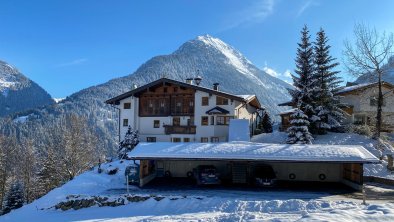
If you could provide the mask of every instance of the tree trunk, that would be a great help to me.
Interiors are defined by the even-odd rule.
[[[376,119],[376,132],[375,137],[376,139],[380,138],[380,135],[382,123],[382,110],[383,100],[382,85],[381,76],[381,72],[382,71],[378,70],[378,86],[379,90],[378,95],[377,114]]]

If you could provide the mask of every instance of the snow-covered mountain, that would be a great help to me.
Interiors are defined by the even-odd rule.
[[[22,124],[15,120],[14,129],[6,131],[14,131],[19,129],[28,130],[25,124],[40,124],[44,127],[49,127],[50,124],[55,124],[57,119],[63,115],[71,113],[86,116],[90,121],[92,126],[99,134],[105,147],[109,148],[113,148],[117,138],[117,127],[116,123],[117,119],[117,112],[108,105],[103,102],[108,99],[130,90],[135,83],[139,86],[158,79],[164,76],[173,79],[182,81],[189,77],[194,77],[199,74],[203,79],[201,85],[211,88],[213,83],[220,82],[220,90],[236,94],[256,94],[262,104],[274,115],[281,111],[277,104],[290,100],[286,88],[291,87],[290,85],[266,73],[255,66],[234,48],[220,40],[209,36],[200,36],[195,39],[189,41],[183,44],[180,48],[170,55],[157,56],[149,60],[138,68],[134,73],[127,76],[111,80],[106,83],[84,89],[70,96],[58,103],[35,111],[33,116],[31,113],[23,113],[23,116],[29,116],[28,120]]]
[[[34,108],[45,105],[51,104],[54,102],[51,98],[49,94],[37,84],[26,77],[22,74],[15,68],[6,62],[0,61],[0,116],[4,116],[10,114]]]
[[[392,84],[394,84],[394,56],[392,56],[388,61],[388,63],[383,66],[383,69],[385,69],[385,73],[382,76],[382,80],[388,82]],[[371,78],[370,75],[361,75],[356,81],[356,83],[361,83],[376,82],[377,80],[377,78]]]
[[[281,109],[276,104],[290,99],[286,89],[292,87],[283,81],[276,78],[259,69],[255,66],[238,51],[236,49],[217,38],[206,35],[204,36],[199,36],[195,39],[184,43],[180,48],[170,55],[158,56],[151,59],[141,66],[134,74],[126,78],[132,78],[140,85],[150,81],[155,80],[163,76],[182,81],[189,77],[194,77],[199,74],[203,79],[202,85],[210,88],[214,82],[220,83],[220,90],[236,94],[256,94],[263,105],[267,107],[269,111],[274,114],[278,113]],[[126,90],[130,89],[129,85]]]

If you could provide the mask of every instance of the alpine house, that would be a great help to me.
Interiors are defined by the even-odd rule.
[[[267,180],[267,174],[271,182],[275,180],[287,182],[298,182],[302,181],[317,182],[343,183],[356,189],[361,189],[363,182],[363,163],[377,163],[378,159],[361,146],[320,145],[322,144],[306,145],[272,144],[250,142],[250,136],[258,120],[259,110],[263,108],[255,95],[235,95],[219,91],[219,84],[214,84],[213,89],[199,86],[201,78],[197,78],[189,79],[185,82],[162,78],[105,101],[119,110],[119,135],[124,136],[129,126],[140,133],[140,143],[131,151],[127,154],[126,158],[137,160],[138,169],[127,171],[136,173],[132,180],[143,186],[156,178],[165,177],[173,177],[180,178],[195,177],[198,183],[218,183],[255,185],[257,181]]]

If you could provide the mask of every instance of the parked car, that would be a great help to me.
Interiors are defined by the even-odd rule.
[[[196,180],[198,185],[207,185],[220,184],[219,173],[218,175],[217,170],[215,166],[211,165],[199,165],[198,167],[193,169],[193,174]]]
[[[130,165],[126,167],[125,172],[126,181],[128,180],[129,185],[132,184],[139,184],[139,165],[134,163],[135,164]]]
[[[275,173],[273,169],[270,165],[260,165],[255,167],[255,182],[257,186],[274,186],[276,182],[276,177]]]

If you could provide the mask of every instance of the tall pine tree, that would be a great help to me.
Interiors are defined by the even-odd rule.
[[[314,61],[315,67],[313,76],[315,88],[314,89],[315,111],[317,118],[312,122],[315,133],[324,134],[329,130],[340,126],[344,118],[344,112],[339,108],[340,102],[339,97],[335,95],[341,82],[340,78],[336,76],[340,71],[332,71],[338,64],[333,57],[330,56],[330,45],[328,45],[328,39],[322,27],[317,34],[316,41],[314,44]]]
[[[138,145],[139,141],[139,134],[138,130],[134,130],[129,126],[124,138],[124,140],[120,142],[120,143],[118,151],[118,155],[120,159],[124,158],[127,152],[129,152],[134,149],[134,147]]]
[[[22,207],[25,201],[24,196],[24,192],[22,184],[18,181],[17,181],[12,184],[8,193],[7,194],[3,211],[4,215],[5,214],[9,213],[11,210],[16,209]]]
[[[314,69],[314,59],[313,48],[310,39],[309,31],[306,25],[305,25],[301,32],[301,41],[298,45],[297,52],[297,56],[295,60],[296,64],[296,68],[295,71],[296,75],[292,75],[293,83],[295,89],[290,89],[289,92],[292,97],[292,101],[308,118],[308,122],[314,123],[320,119],[315,114],[315,109],[316,105],[314,95],[315,97],[315,88]]]

